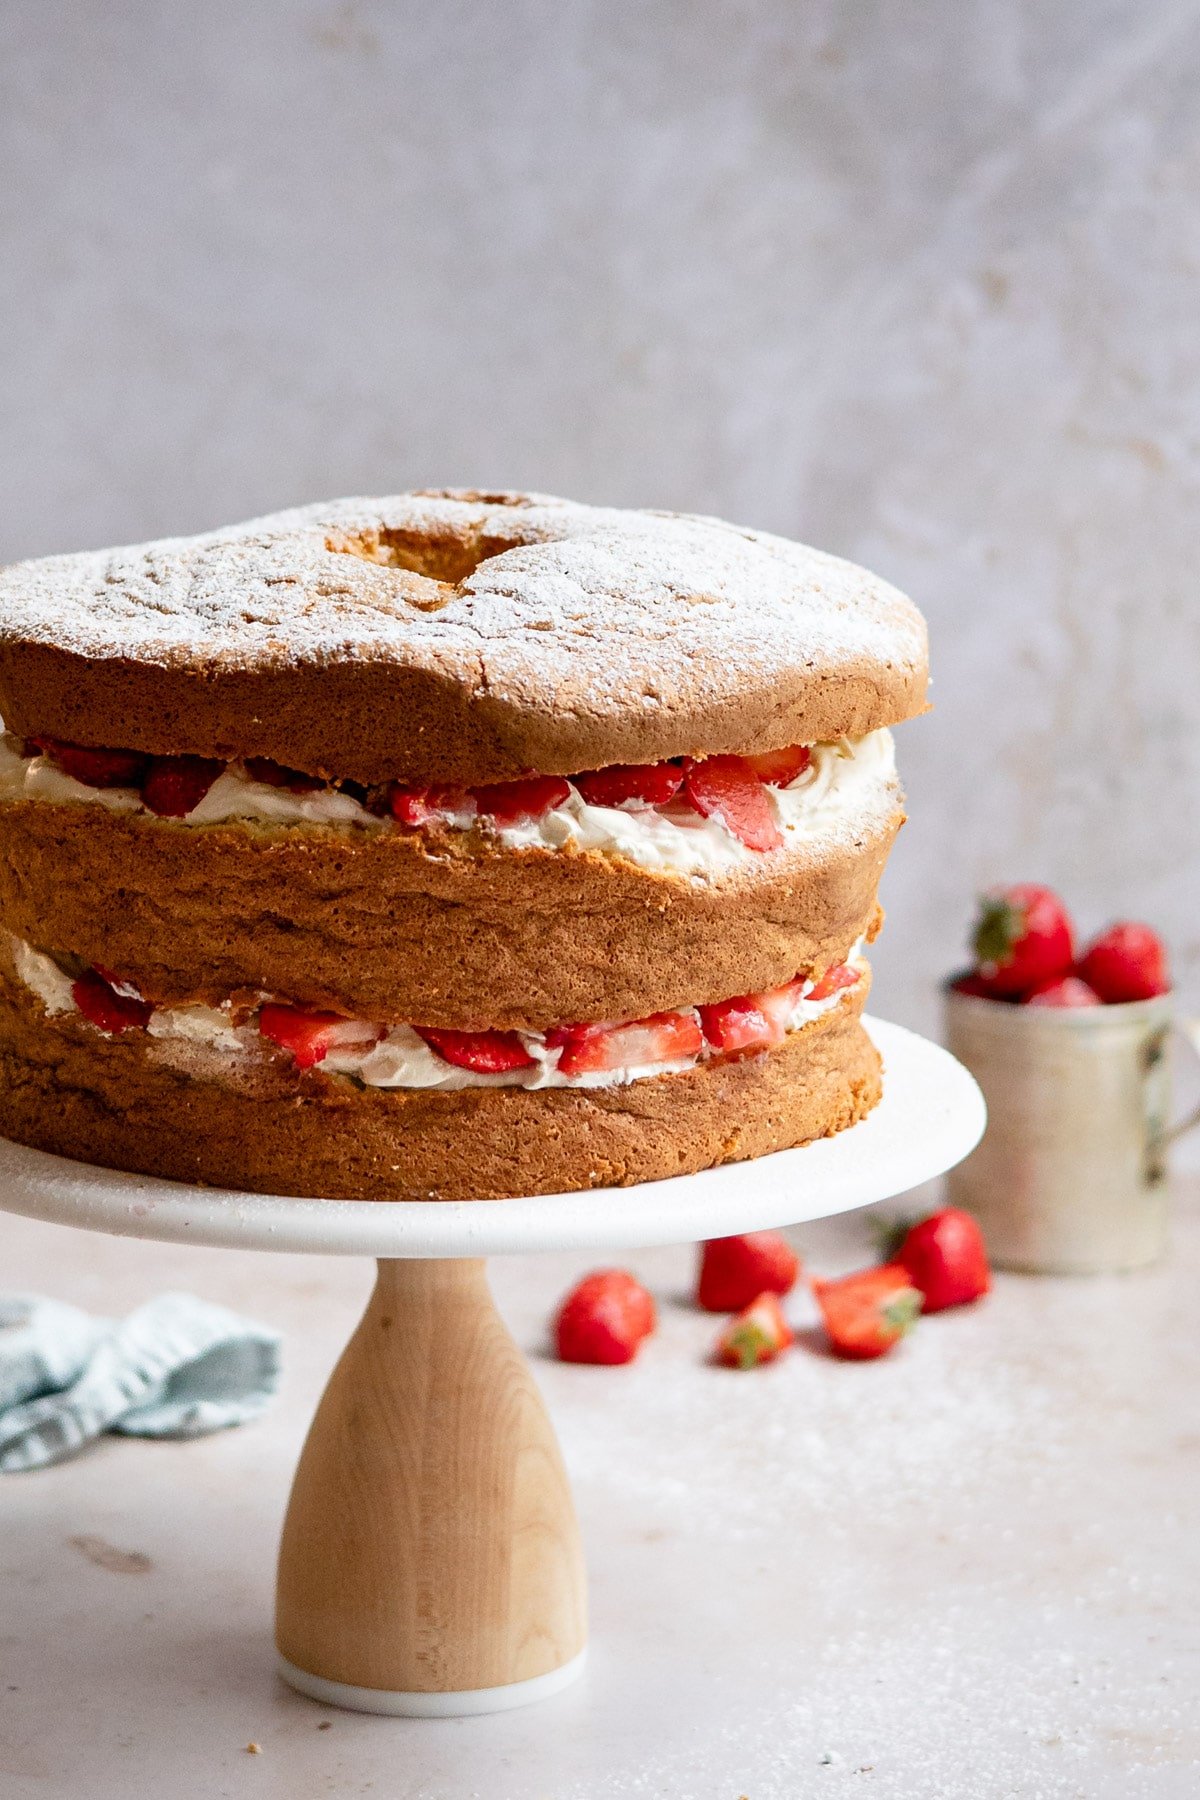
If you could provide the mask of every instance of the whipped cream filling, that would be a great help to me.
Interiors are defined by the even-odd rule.
[[[518,1035],[534,1066],[495,1074],[483,1074],[453,1065],[440,1056],[410,1025],[395,1025],[376,1038],[366,1026],[359,1027],[363,1041],[332,1048],[316,1067],[325,1073],[348,1077],[367,1087],[452,1091],[472,1087],[512,1086],[532,1090],[556,1087],[614,1087],[656,1076],[681,1073],[718,1054],[706,1044],[694,1054],[678,1060],[628,1065],[571,1075],[560,1071],[561,1047],[548,1045],[544,1032],[520,1031]],[[145,1028],[168,1057],[175,1046],[184,1054],[197,1051],[240,1056],[266,1047],[254,1021],[236,1025],[231,1004],[216,1007],[196,1003],[155,1008]],[[14,938],[11,944],[16,975],[52,1015],[78,1011],[71,979],[53,958]],[[814,984],[807,982],[786,1016],[785,1030],[789,1035],[832,1011],[854,988],[844,989],[817,1000],[807,998]],[[860,939],[846,960],[863,974],[868,968]],[[682,1012],[700,1022],[697,1010],[683,1007]]]
[[[451,830],[479,829],[508,849],[569,850],[619,856],[643,868],[704,879],[754,862],[760,853],[747,848],[718,817],[703,817],[684,802],[652,807],[632,802],[613,807],[591,805],[574,786],[566,800],[540,816],[502,827],[470,811],[440,813],[438,823]],[[809,764],[788,787],[765,789],[787,846],[861,829],[867,818],[887,819],[899,801],[892,733],[882,730],[813,747]],[[267,825],[305,825],[390,831],[402,828],[374,813],[353,796],[331,787],[300,795],[254,779],[239,762],[230,765],[186,818],[171,824],[212,825],[240,820]],[[148,812],[135,788],[95,788],[74,780],[45,756],[24,757],[21,741],[6,733],[0,740],[0,799],[99,804],[114,812]]]

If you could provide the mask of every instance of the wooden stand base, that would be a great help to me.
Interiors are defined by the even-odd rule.
[[[546,1696],[580,1673],[586,1636],[585,1578],[573,1503],[553,1430],[526,1363],[493,1307],[482,1260],[380,1260],[374,1295],[324,1394],[300,1460],[283,1531],[278,1572],[276,1640],[285,1677],[314,1697],[368,1711],[441,1714],[493,1710]]]

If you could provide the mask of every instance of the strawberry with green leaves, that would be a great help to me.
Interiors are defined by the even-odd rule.
[[[851,1360],[873,1360],[887,1353],[913,1325],[922,1308],[922,1296],[904,1267],[887,1263],[830,1281],[814,1280],[812,1284],[831,1348],[837,1356]]]
[[[782,1313],[777,1294],[766,1290],[727,1323],[719,1336],[715,1349],[716,1360],[725,1366],[746,1370],[774,1360],[780,1353],[794,1342],[794,1335]]]
[[[1016,998],[1043,984],[1069,974],[1074,960],[1074,936],[1071,921],[1061,900],[1051,889],[1033,884],[1018,884],[983,895],[973,941],[979,976],[993,995]]]

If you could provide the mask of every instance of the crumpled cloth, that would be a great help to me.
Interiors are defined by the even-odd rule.
[[[252,1420],[264,1410],[279,1387],[282,1339],[278,1333],[195,1296],[168,1292],[144,1304],[123,1320],[97,1318],[57,1300],[25,1295],[0,1296],[0,1472],[16,1472],[45,1466],[70,1456],[107,1430],[148,1437],[189,1438]]]

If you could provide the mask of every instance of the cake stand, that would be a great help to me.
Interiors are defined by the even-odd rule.
[[[555,1435],[525,1360],[495,1311],[484,1276],[486,1255],[555,1249],[600,1250],[686,1241],[814,1220],[895,1195],[941,1173],[968,1154],[983,1133],[984,1105],[973,1079],[942,1049],[892,1024],[866,1021],[885,1062],[885,1097],[864,1121],[839,1136],[749,1162],[635,1187],[538,1198],[466,1203],[338,1202],[229,1193],[97,1168],[0,1141],[0,1207],[32,1217],[124,1235],[235,1248],[366,1255],[380,1259],[373,1296],[323,1395],[301,1456],[283,1529],[278,1571],[276,1637],[282,1675],[295,1688],[327,1704],[384,1714],[451,1716],[505,1709],[549,1696],[581,1674],[586,1644],[586,1581],[571,1496]]]

